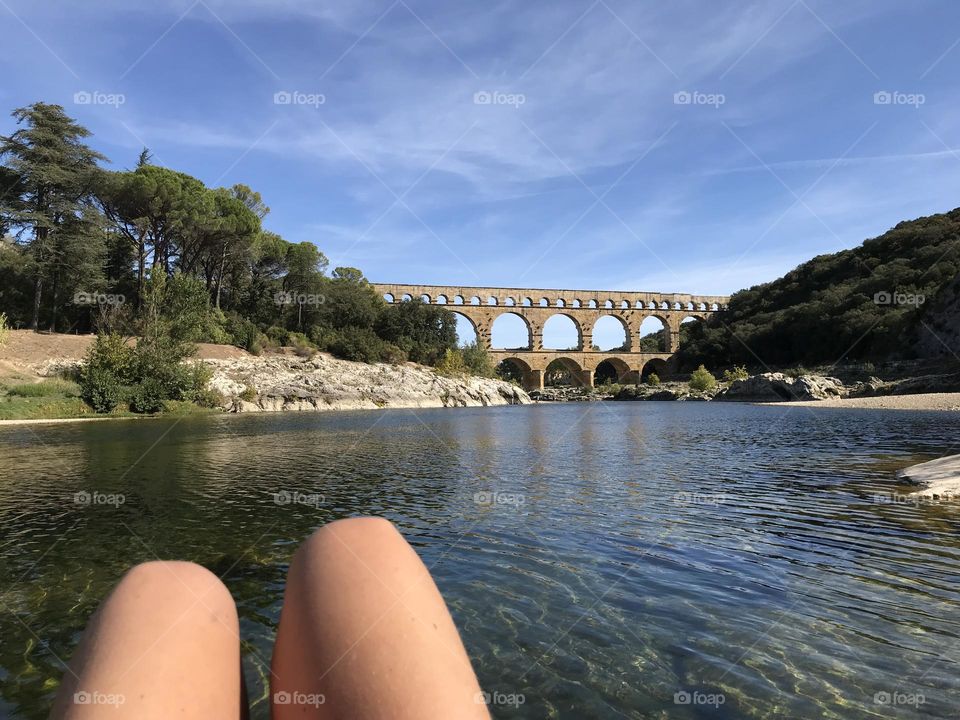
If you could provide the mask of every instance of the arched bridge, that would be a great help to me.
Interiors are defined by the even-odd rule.
[[[417,299],[427,303],[445,305],[468,320],[476,332],[478,343],[489,351],[495,362],[509,361],[522,372],[525,388],[542,390],[547,366],[557,360],[586,386],[593,386],[594,375],[600,365],[608,362],[621,382],[636,382],[653,368],[660,374],[672,368],[674,355],[679,345],[681,323],[691,318],[701,320],[726,308],[728,297],[643,292],[417,285],[373,283],[373,287],[391,304]],[[527,327],[528,341],[526,348],[492,348],[492,330],[494,322],[505,313],[519,316]],[[573,323],[578,334],[577,348],[564,349],[543,348],[543,327],[550,318],[557,315],[567,316]],[[597,321],[608,315],[622,323],[627,342],[617,350],[604,351],[593,349],[593,330]],[[662,352],[643,352],[640,347],[641,325],[649,317],[657,318],[666,330],[666,346]]]

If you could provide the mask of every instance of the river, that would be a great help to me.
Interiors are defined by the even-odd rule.
[[[159,557],[194,560],[219,573],[237,600],[253,718],[267,718],[267,670],[287,565],[297,544],[323,522],[359,514],[384,515],[394,522],[422,556],[447,599],[497,718],[956,718],[960,712],[960,510],[943,504],[890,502],[895,469],[957,450],[960,426],[958,414],[755,406],[714,403],[613,403],[607,402],[489,408],[220,416],[0,428],[0,718],[45,718],[55,686],[89,615],[130,564]]]

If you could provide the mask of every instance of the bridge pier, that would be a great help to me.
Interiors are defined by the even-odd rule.
[[[525,390],[529,392],[535,390],[542,391],[544,388],[544,379],[545,371],[538,369],[523,372],[522,382]]]
[[[590,388],[594,387],[594,370],[581,370],[576,373],[582,386]]]

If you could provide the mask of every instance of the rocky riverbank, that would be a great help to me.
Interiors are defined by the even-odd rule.
[[[223,359],[203,359],[215,372],[208,386],[223,397],[223,409],[230,412],[317,411],[392,408],[475,407],[530,403],[531,399],[524,391],[509,383],[500,380],[472,377],[445,377],[428,368],[410,363],[398,365],[356,363],[337,359],[324,353],[316,353],[311,359],[288,355],[270,355]]]

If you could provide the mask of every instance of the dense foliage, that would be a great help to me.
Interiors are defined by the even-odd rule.
[[[936,301],[960,272],[960,208],[953,211],[898,224],[894,229],[853,249],[816,257],[776,280],[738,292],[731,297],[728,311],[714,315],[707,324],[694,324],[679,353],[686,366],[727,366],[735,363],[758,367],[842,362],[846,360],[909,357],[915,353],[915,341],[927,304]]]
[[[102,396],[101,407],[125,402],[132,386],[140,387],[137,405],[153,409],[156,398],[176,398],[187,392],[178,378],[165,377],[166,363],[197,342],[232,343],[256,353],[269,346],[289,345],[306,355],[318,348],[350,360],[437,363],[456,345],[455,318],[449,310],[416,302],[387,306],[356,268],[340,267],[328,274],[328,260],[313,242],[292,243],[262,226],[270,211],[259,194],[248,187],[208,188],[198,178],[154,164],[145,149],[132,170],[108,171],[99,164],[106,159],[84,143],[90,133],[66,115],[61,106],[38,103],[12,113],[19,129],[0,139],[0,181],[6,191],[0,198],[0,303],[11,326],[63,332],[85,332],[141,338],[131,356],[135,370],[103,374],[99,345],[84,387]],[[139,382],[147,371],[160,373],[148,382]],[[113,340],[106,339],[115,354],[123,354]]]

